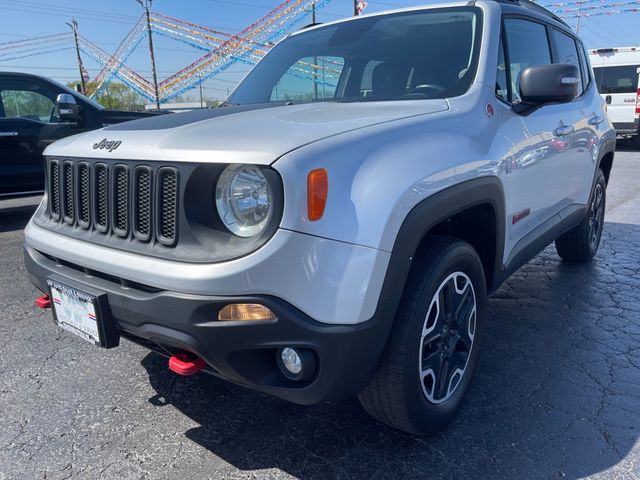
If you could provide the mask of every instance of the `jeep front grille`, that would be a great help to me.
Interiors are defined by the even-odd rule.
[[[78,224],[84,228],[89,228],[91,216],[90,211],[91,207],[90,200],[90,178],[89,165],[86,163],[80,163],[78,166]]]
[[[50,162],[49,179],[50,183],[49,185],[50,209],[51,215],[54,220],[60,220],[60,191],[59,187],[60,171],[59,173],[60,166],[58,162]]]
[[[114,173],[113,198],[113,230],[119,237],[126,237],[128,234],[129,218],[128,214],[129,206],[129,186],[128,177],[129,173],[127,167],[123,165],[116,165],[113,169]]]
[[[133,211],[135,215],[134,218],[134,231],[139,239],[147,242],[151,234],[152,198],[151,181],[152,171],[147,167],[141,166],[134,169],[134,185],[135,203]]]
[[[97,163],[91,164],[85,161],[57,160],[49,160],[49,213],[51,220],[107,235],[112,234],[122,238],[134,238],[143,242],[155,241],[167,246],[174,246],[177,240],[178,230],[178,195],[179,185],[177,168],[163,166],[157,169],[144,165],[134,165]]]
[[[158,219],[160,224],[159,233],[159,238],[169,241],[175,237],[175,233],[177,214],[176,216],[177,196],[177,175],[175,170],[164,168],[159,171],[161,192],[159,196],[160,208],[160,213]]]
[[[107,232],[109,227],[108,220],[108,192],[109,188],[108,181],[108,173],[107,166],[103,164],[97,164],[95,167],[95,194],[94,198],[95,206],[95,216],[96,216],[94,225],[97,230],[103,233]]]
[[[73,223],[74,217],[74,190],[73,186],[74,180],[74,170],[72,162],[65,161],[63,164],[63,192],[62,196],[63,200],[63,211],[64,221],[68,223]]]

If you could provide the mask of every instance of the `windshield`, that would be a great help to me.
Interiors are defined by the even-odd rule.
[[[347,101],[371,101],[452,97],[463,94],[473,81],[477,62],[480,32],[480,10],[475,7],[459,7],[406,12],[361,18],[295,34],[282,41],[252,70],[229,98],[228,103],[241,104],[280,102]]]

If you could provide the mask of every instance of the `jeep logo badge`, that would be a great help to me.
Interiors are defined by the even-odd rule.
[[[105,149],[109,152],[111,152],[116,149],[120,146],[122,142],[113,140],[108,140],[105,138],[100,141],[100,142],[93,144],[93,149]]]

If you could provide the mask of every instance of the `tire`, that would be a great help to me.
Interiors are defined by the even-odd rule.
[[[597,178],[590,197],[589,207],[587,213],[581,223],[555,240],[555,245],[557,253],[563,260],[573,262],[590,262],[595,255],[598,249],[603,229],[606,203],[606,182],[605,177],[602,171],[598,170]]]
[[[466,242],[449,237],[429,236],[409,275],[387,345],[377,369],[368,385],[358,398],[365,410],[376,419],[390,426],[409,433],[422,435],[435,433],[445,427],[457,413],[467,390],[476,364],[486,316],[486,284],[482,264],[475,250]],[[440,375],[440,367],[446,363],[449,368],[445,375]],[[457,310],[458,315],[448,315]],[[443,384],[438,378],[447,379]]]

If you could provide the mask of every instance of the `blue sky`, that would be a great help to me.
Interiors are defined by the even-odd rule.
[[[2,19],[0,23],[0,43],[25,39],[31,37],[69,31],[65,23],[74,17],[78,20],[80,33],[107,51],[112,52],[141,14],[141,6],[134,0],[68,0],[64,1],[44,0],[0,0]],[[276,0],[154,0],[153,10],[185,20],[233,33],[253,22],[280,2]],[[640,13],[582,18],[580,22],[580,34],[588,47],[640,45]],[[77,79],[75,58],[73,50],[0,63],[0,70],[22,71],[43,74],[65,83]],[[157,69],[161,80],[202,55],[189,47],[167,39],[156,38]],[[205,86],[205,96],[212,98],[224,98],[227,92],[246,73],[247,67],[236,67],[207,82]],[[351,0],[333,0],[328,6],[318,11],[318,21],[328,21],[351,15],[353,9]],[[434,3],[428,0],[370,0],[365,13],[399,7]],[[133,69],[150,78],[150,68],[146,44],[144,42],[131,57],[128,64]],[[85,64],[92,77],[100,70],[99,64],[85,57]],[[544,5],[562,0],[549,0],[539,2]],[[575,27],[576,19],[569,19],[568,23]],[[189,95],[195,97],[198,92],[192,91]]]

